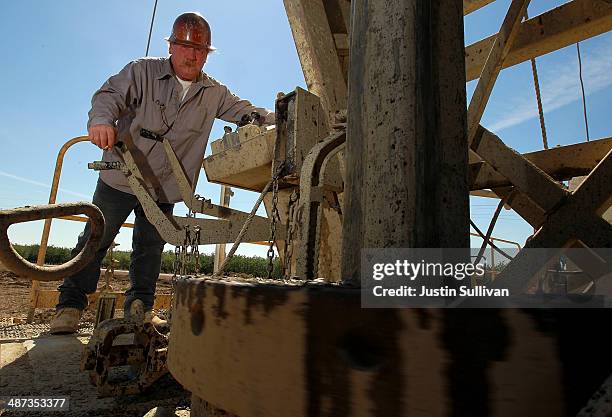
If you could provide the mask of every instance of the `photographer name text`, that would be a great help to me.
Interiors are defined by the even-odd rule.
[[[466,297],[508,297],[510,294],[508,289],[489,288],[485,286],[478,286],[470,287],[463,285],[458,288],[454,288],[447,286],[436,288],[430,288],[426,286],[415,287],[407,286],[401,286],[397,288],[385,288],[382,286],[374,286],[372,290],[374,296],[381,297],[455,297],[459,296]]]

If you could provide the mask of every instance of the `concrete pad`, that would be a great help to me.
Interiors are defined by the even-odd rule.
[[[90,415],[113,417],[141,416],[154,407],[164,407],[173,410],[177,402],[186,400],[189,394],[183,390],[175,381],[168,377],[162,379],[145,393],[131,396],[104,398],[98,398],[97,389],[90,383],[88,373],[80,371],[81,354],[90,337],[70,335],[56,336],[43,336],[21,342],[0,343],[0,396],[24,396],[69,397],[69,411],[61,413],[67,417],[80,417]],[[0,410],[0,415],[7,416],[20,415],[23,413]],[[44,412],[29,412],[34,417],[51,415]]]
[[[0,345],[0,396],[20,395],[24,395],[23,388],[27,389],[33,387],[32,369],[27,356],[27,352],[22,343],[5,343]]]
[[[4,368],[7,365],[15,361],[19,358],[27,353],[27,351],[24,347],[22,343],[6,343],[4,344],[0,344],[0,369]]]
[[[97,399],[97,389],[90,383],[88,374],[80,371],[80,363],[81,355],[88,338],[71,335],[56,335],[25,341],[23,344],[28,353],[28,357],[34,371],[36,387],[47,395],[64,395],[70,397],[70,412],[81,412],[91,409],[94,402],[96,410],[113,408],[115,400],[111,398],[103,399]]]

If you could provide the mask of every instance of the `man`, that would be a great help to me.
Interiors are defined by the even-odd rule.
[[[89,113],[88,132],[90,141],[104,150],[103,161],[119,160],[112,148],[118,141],[128,139],[134,144],[133,155],[141,165],[141,170],[152,179],[150,190],[162,211],[171,214],[174,204],[182,199],[161,143],[140,136],[148,131],[164,137],[170,141],[189,178],[196,181],[214,119],[219,118],[229,122],[238,122],[245,116],[257,111],[261,116],[259,123],[274,124],[274,114],[262,108],[258,108],[232,94],[227,87],[206,75],[202,70],[209,53],[215,49],[211,44],[211,29],[205,19],[199,13],[183,13],[175,21],[168,41],[170,58],[144,58],[130,63],[117,74],[108,79],[92,98],[92,107]],[[131,285],[126,294],[124,310],[128,315],[133,303],[144,307],[146,321],[151,319],[156,283],[160,270],[161,256],[165,242],[146,218],[124,175],[118,170],[101,171],[92,202],[102,210],[106,221],[104,235],[95,259],[79,273],[65,279],[59,288],[60,296],[56,314],[51,323],[51,334],[76,332],[82,312],[87,305],[87,294],[95,292],[100,273],[101,262],[123,223],[131,212],[135,212],[132,253],[129,273]],[[88,223],[78,241],[75,252],[80,251],[88,239],[90,228]]]

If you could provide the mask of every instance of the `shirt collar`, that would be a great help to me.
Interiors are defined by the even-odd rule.
[[[174,74],[170,61],[170,59],[164,57],[162,66],[158,74],[157,79],[160,80],[165,78],[172,77]]]
[[[173,69],[169,58],[165,58],[162,66],[158,74],[157,79],[159,80],[170,77],[174,76],[175,74]],[[197,80],[192,84],[196,85],[200,85],[204,87],[211,87],[215,85],[208,76],[208,75],[201,71],[199,76]]]

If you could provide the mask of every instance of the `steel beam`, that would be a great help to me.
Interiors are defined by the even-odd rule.
[[[540,207],[547,212],[557,207],[567,193],[553,179],[524,157],[505,145],[500,138],[481,126],[477,132],[471,148],[477,154],[481,157],[502,175],[509,179],[512,184],[520,191],[526,194]]]
[[[284,0],[285,7],[302,67],[308,90],[315,94],[321,99],[321,103],[328,116],[329,125],[333,120],[333,115],[336,111],[346,108],[347,94],[346,84],[336,49],[335,43],[323,0]]]
[[[491,3],[496,0],[464,0],[463,3],[463,9],[464,15],[470,14],[471,13]]]
[[[223,263],[226,257],[226,248],[224,243],[222,244],[215,244],[214,261],[214,273],[217,273],[219,268]],[[230,187],[226,186],[222,186],[220,196],[220,206],[225,207],[229,207],[230,203],[230,199],[234,194]]]
[[[515,38],[519,30],[520,22],[524,15],[530,0],[512,0],[499,32],[490,48],[477,85],[471,98],[468,110],[468,141],[472,142],[489,98],[504,61],[513,44]]]
[[[502,187],[493,189],[493,191],[497,194],[499,198],[506,198],[508,199],[506,203],[509,206],[526,221],[536,229],[538,229],[546,219],[544,210],[543,210],[527,197],[525,193],[514,192],[512,196],[509,195],[513,192],[513,187]]]
[[[550,248],[550,257],[565,247],[574,247],[577,240],[581,241],[599,255],[608,265],[612,265],[611,251],[612,247],[612,225],[599,216],[612,205],[612,184],[609,180],[612,172],[612,150],[607,155],[575,191],[571,193],[559,208],[549,215],[546,222],[526,244],[524,248]],[[522,291],[528,284],[532,277],[544,267],[546,259],[523,250],[513,260],[502,272],[493,284],[495,286],[509,288],[514,294]]]
[[[603,158],[612,147],[612,137],[591,141],[556,147],[545,150],[523,154],[522,156],[557,181],[566,180],[579,176],[587,175]],[[470,164],[470,190],[476,190],[508,186],[511,182],[490,165],[483,162]]]
[[[517,64],[562,48],[580,41],[606,32],[612,29],[612,3],[604,0],[574,0],[542,14],[531,18],[521,24],[512,47],[502,65],[503,69]],[[496,34],[470,45],[465,49],[466,61],[466,77],[467,81],[478,78],[485,64],[490,50],[498,35]]]

